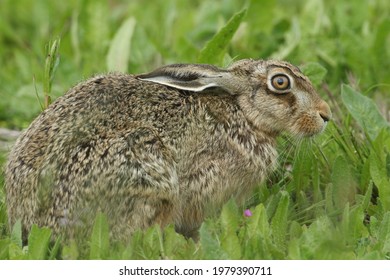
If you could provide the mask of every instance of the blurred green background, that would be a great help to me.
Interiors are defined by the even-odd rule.
[[[33,228],[28,249],[22,248],[19,224],[10,229],[7,223],[3,179],[0,174],[0,259],[43,258],[74,259],[78,258],[205,259],[251,259],[255,258],[286,259],[390,259],[390,70],[390,2],[386,0],[361,0],[351,1],[329,0],[248,0],[192,1],[174,0],[121,1],[117,0],[80,0],[58,1],[0,0],[0,127],[18,130],[25,128],[41,112],[46,92],[53,99],[64,94],[70,87],[92,75],[116,71],[135,73],[146,72],[165,64],[182,62],[215,64],[224,67],[236,60],[247,58],[274,58],[286,60],[298,65],[311,79],[321,95],[331,106],[334,116],[325,133],[310,142],[303,142],[300,150],[297,144],[289,138],[280,140],[280,168],[249,198],[246,206],[237,206],[232,201],[225,205],[220,216],[209,219],[201,226],[199,243],[184,239],[170,227],[162,232],[157,228],[135,234],[130,244],[110,246],[107,226],[102,216],[98,218],[91,241],[81,249],[73,244],[49,244],[50,232],[44,229]],[[253,217],[243,217],[242,212],[246,207],[253,212]],[[5,162],[5,154],[0,152],[0,163]],[[92,244],[104,244],[97,247]]]

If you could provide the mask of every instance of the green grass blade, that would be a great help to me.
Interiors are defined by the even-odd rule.
[[[130,53],[131,43],[136,23],[135,18],[131,17],[124,22],[116,33],[110,45],[107,57],[107,67],[109,71],[127,72],[128,68],[128,64],[130,59]]]
[[[198,59],[199,63],[219,64],[223,61],[223,56],[227,47],[245,16],[247,10],[242,10],[234,15],[227,23],[205,46],[201,51]]]

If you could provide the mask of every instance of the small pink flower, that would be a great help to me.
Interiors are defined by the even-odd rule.
[[[252,211],[251,213],[250,209],[246,209],[244,212],[244,216],[247,217],[251,217],[252,215]]]

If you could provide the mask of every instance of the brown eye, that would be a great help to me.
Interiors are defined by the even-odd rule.
[[[290,88],[290,80],[288,76],[282,74],[278,74],[273,77],[272,76],[271,82],[272,86],[277,90],[285,90]]]

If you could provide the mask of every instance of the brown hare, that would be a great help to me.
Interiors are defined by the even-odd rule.
[[[156,223],[161,225],[174,224],[177,231],[188,237],[195,236],[209,209],[219,209],[230,197],[243,198],[274,169],[277,157],[275,148],[276,138],[282,131],[297,136],[312,136],[321,132],[331,117],[329,106],[319,97],[308,78],[303,75],[297,67],[283,61],[246,59],[238,61],[225,70],[210,65],[188,64],[169,65],[143,75],[113,74],[97,76],[79,84],[57,100],[36,118],[15,144],[10,154],[6,169],[6,192],[9,221],[12,226],[19,218],[22,223],[24,240],[33,224],[51,227],[56,235],[62,234],[70,238],[91,228],[96,212],[104,212],[108,217],[112,238],[126,240],[134,230],[146,228]]]

